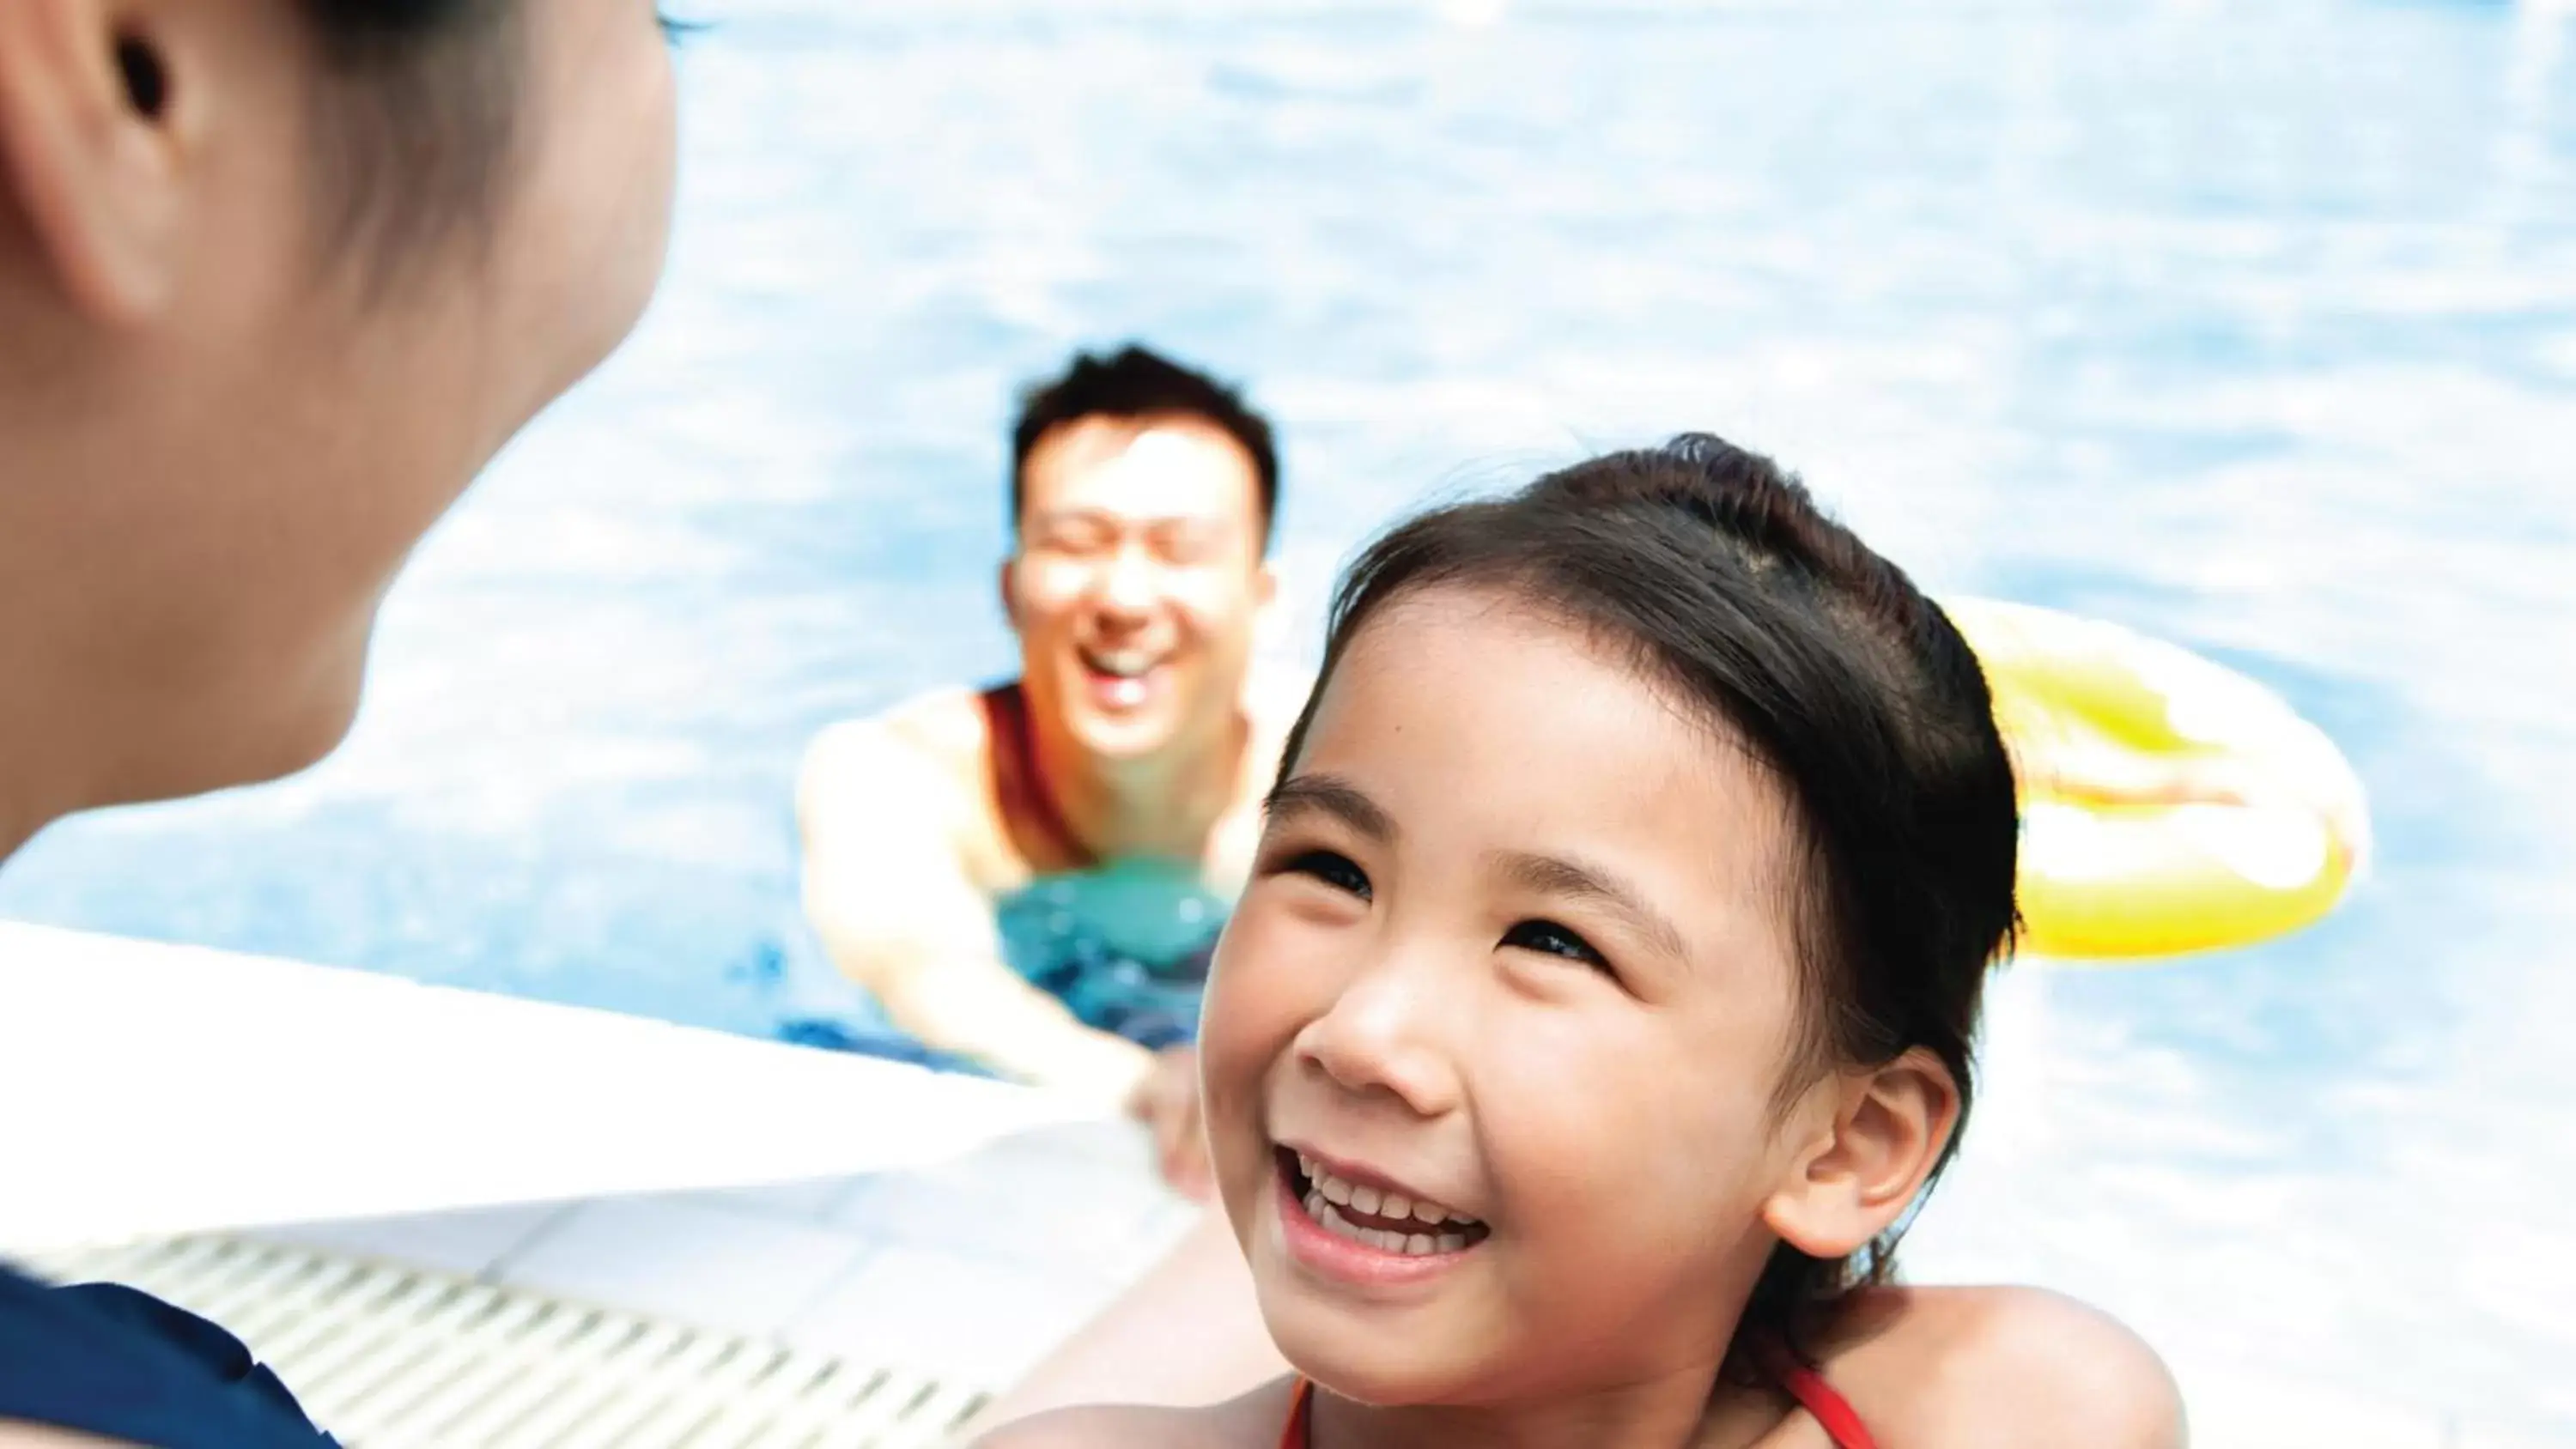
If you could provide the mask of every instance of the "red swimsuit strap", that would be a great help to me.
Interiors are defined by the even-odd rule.
[[[1309,1422],[1313,1387],[1311,1382],[1300,1377],[1294,1386],[1290,1411],[1280,1442],[1280,1449],[1309,1449]]]
[[[1839,1449],[1876,1449],[1875,1441],[1847,1400],[1814,1369],[1795,1363],[1783,1363],[1778,1370],[1782,1386],[1820,1425]]]

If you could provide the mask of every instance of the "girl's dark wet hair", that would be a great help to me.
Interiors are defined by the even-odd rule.
[[[534,0],[302,0],[327,71],[316,132],[322,147],[330,238],[337,249],[380,263],[425,249],[460,228],[480,232],[515,135],[525,80],[525,10]]]
[[[1919,1046],[1939,1057],[1958,1084],[1963,1130],[1972,1093],[1971,1050],[1985,973],[2013,942],[2017,828],[2015,785],[1980,666],[1949,619],[1902,572],[1820,511],[1802,485],[1769,460],[1706,435],[1683,435],[1660,449],[1615,453],[1545,477],[1505,499],[1444,508],[1405,523],[1369,547],[1344,576],[1333,607],[1322,673],[1284,752],[1293,769],[1326,683],[1364,625],[1393,601],[1433,586],[1501,590],[1592,630],[1767,764],[1790,794],[1803,854],[1793,888],[1802,975],[1800,1031],[1775,1109],[1831,1068],[1882,1065]],[[1849,1259],[1816,1260],[1782,1243],[1761,1276],[1736,1338],[1738,1370],[1770,1346],[1799,1352],[1847,1294],[1890,1278],[1902,1223]],[[1954,1130],[1935,1168],[1946,1166],[1960,1135]]]

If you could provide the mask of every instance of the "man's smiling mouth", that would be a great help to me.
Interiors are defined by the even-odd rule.
[[[1174,656],[1170,653],[1132,649],[1115,650],[1078,646],[1076,652],[1094,700],[1103,708],[1114,711],[1133,709],[1145,704]]]

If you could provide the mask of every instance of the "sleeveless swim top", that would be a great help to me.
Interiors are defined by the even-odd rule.
[[[1875,1442],[1847,1401],[1814,1370],[1800,1365],[1786,1365],[1781,1373],[1784,1389],[1819,1422],[1838,1449],[1876,1449]],[[1312,1383],[1300,1377],[1294,1388],[1290,1413],[1280,1441],[1280,1449],[1309,1449]]]
[[[1195,863],[1096,859],[1075,833],[1040,775],[1026,697],[1015,685],[979,694],[991,746],[993,785],[997,798],[1017,802],[1039,829],[1082,865],[1038,880],[995,910],[1006,962],[1034,985],[1061,1000],[1082,1023],[1156,1051],[1194,1042],[1213,946],[1230,902],[1207,888]]]
[[[1224,898],[1207,888],[1195,867],[1148,860],[1123,860],[1081,871],[1044,877],[996,905],[996,925],[1008,964],[1033,985],[1062,1001],[1082,1023],[1154,1050],[1194,1042],[1212,954],[1227,908]]]

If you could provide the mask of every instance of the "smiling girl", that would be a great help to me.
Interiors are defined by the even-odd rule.
[[[2011,945],[2017,823],[2013,779],[1978,666],[1945,615],[1767,460],[1701,435],[1552,474],[1512,497],[1427,514],[1375,544],[1342,583],[1319,682],[1288,744],[1252,880],[1220,946],[1203,1029],[1203,1088],[1215,1172],[1269,1332],[1297,1374],[1216,1409],[1089,1408],[1007,1426],[988,1445],[1626,1446],[1926,1445],[2179,1444],[2179,1406],[2156,1358],[2115,1324],[2043,1294],[1890,1287],[1896,1234],[1953,1152],[1972,1094],[1970,1050],[1985,972]]]

